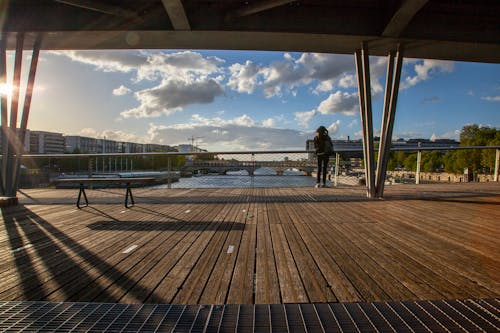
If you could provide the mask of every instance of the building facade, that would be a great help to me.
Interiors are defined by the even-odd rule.
[[[65,136],[66,144],[66,152],[92,153],[100,154],[107,153],[133,153],[156,152],[161,152],[176,151],[173,147],[167,145],[153,144],[146,144],[130,142],[124,142],[106,139],[98,139],[89,137],[77,136]]]
[[[63,154],[65,151],[65,140],[62,134],[60,133],[41,131],[30,131],[29,140],[29,153],[34,154]]]

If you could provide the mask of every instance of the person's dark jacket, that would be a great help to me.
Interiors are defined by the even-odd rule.
[[[317,134],[314,138],[314,143],[315,151],[317,155],[323,155],[325,152],[325,142],[326,140],[330,140],[331,142],[331,138],[327,134],[325,135]]]

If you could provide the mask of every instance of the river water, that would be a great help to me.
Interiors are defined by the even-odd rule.
[[[177,182],[171,184],[171,188],[230,188],[253,187],[303,187],[314,186],[316,182],[314,177],[306,176],[289,175],[279,176],[260,175],[251,177],[247,175],[203,175],[201,176],[186,178],[182,178]],[[169,185],[160,185],[155,188],[167,188]]]

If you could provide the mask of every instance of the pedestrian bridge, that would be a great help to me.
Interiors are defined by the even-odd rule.
[[[276,175],[281,176],[288,170],[297,170],[310,177],[316,166],[315,161],[253,161],[221,160],[212,160],[208,161],[204,160],[196,160],[188,164],[182,170],[186,172],[211,173],[217,173],[223,175],[227,174],[227,172],[244,170],[248,172],[248,175],[253,176],[258,169],[273,169],[276,173]]]

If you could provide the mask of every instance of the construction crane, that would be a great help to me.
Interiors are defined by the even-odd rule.
[[[195,146],[196,140],[204,138],[202,137],[194,137],[192,134],[192,136],[188,138],[188,139],[191,144],[191,151],[194,152],[195,152]]]

